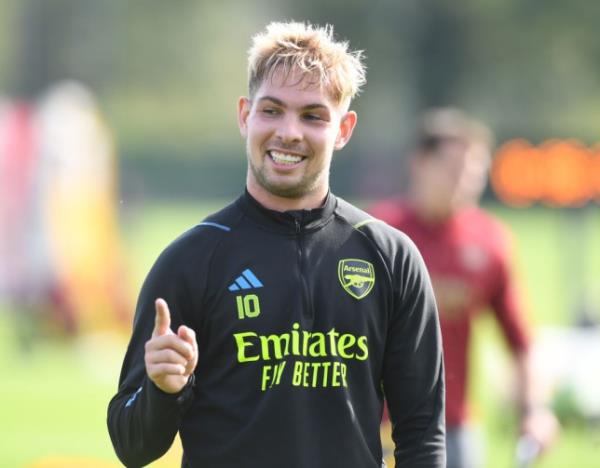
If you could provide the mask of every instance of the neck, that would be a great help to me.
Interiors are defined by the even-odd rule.
[[[258,184],[253,183],[249,180],[247,183],[247,189],[251,196],[267,209],[281,212],[299,210],[307,210],[319,208],[324,204],[328,191],[327,187],[312,192],[299,197],[291,198],[280,196],[273,194]]]

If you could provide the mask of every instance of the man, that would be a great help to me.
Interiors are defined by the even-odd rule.
[[[118,392],[109,405],[108,426],[117,455],[126,466],[145,465],[166,452],[178,431],[182,439],[184,467],[329,467],[360,468],[383,466],[379,426],[385,392],[394,426],[397,467],[444,467],[445,459],[443,408],[444,390],[440,335],[434,296],[424,265],[414,245],[402,234],[329,193],[329,170],[333,153],[347,145],[358,118],[348,105],[366,79],[360,52],[349,52],[346,43],[335,41],[331,27],[322,28],[300,23],[273,23],[255,37],[249,55],[249,97],[238,100],[239,129],[246,142],[248,166],[245,194],[177,239],[161,254],[144,283],[136,311],[133,334],[124,362]]]
[[[449,468],[482,467],[481,452],[469,427],[466,399],[468,352],[472,321],[476,313],[486,308],[492,309],[515,357],[518,374],[518,399],[523,432],[543,448],[549,444],[556,429],[555,418],[538,404],[530,361],[530,343],[529,330],[511,273],[507,232],[496,220],[476,206],[484,188],[491,155],[492,135],[485,126],[455,109],[434,109],[424,115],[410,159],[411,179],[409,194],[405,200],[386,200],[373,207],[370,213],[407,234],[417,245],[430,272],[439,309],[444,347],[446,386],[447,458]]]

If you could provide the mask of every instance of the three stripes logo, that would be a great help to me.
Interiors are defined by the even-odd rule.
[[[246,269],[235,280],[228,288],[229,291],[234,292],[242,290],[247,290],[264,287],[262,283],[254,274],[250,269]]]

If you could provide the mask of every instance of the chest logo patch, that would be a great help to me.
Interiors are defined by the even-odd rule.
[[[372,289],[375,283],[375,274],[373,265],[366,261],[358,259],[341,259],[338,264],[338,277],[343,288],[346,292],[356,299],[360,300],[367,296]]]

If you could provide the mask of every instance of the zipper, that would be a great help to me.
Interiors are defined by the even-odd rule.
[[[295,225],[295,229],[297,241],[298,264],[302,290],[303,306],[302,313],[303,317],[308,319],[312,322],[313,318],[312,303],[310,299],[310,294],[305,271],[305,264],[303,242],[303,234],[300,220],[297,218],[294,219]]]

